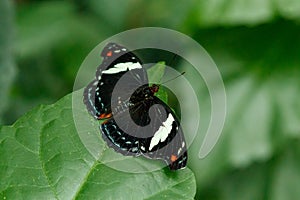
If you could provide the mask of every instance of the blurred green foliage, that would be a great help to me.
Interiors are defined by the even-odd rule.
[[[15,67],[15,62],[13,56],[13,48],[12,46],[14,38],[13,39],[14,31],[15,26],[13,22],[13,7],[12,3],[8,0],[0,1],[0,11],[1,15],[0,20],[0,58],[0,94],[1,92],[0,100],[1,104],[0,105],[0,125],[4,121],[3,117],[6,107],[7,109],[9,99],[8,94],[15,75],[16,68]]]
[[[128,29],[144,26],[160,26],[183,32],[198,41],[210,54],[217,64],[224,79],[228,100],[227,119],[222,136],[211,154],[203,160],[198,159],[199,146],[192,145],[189,152],[190,157],[189,166],[196,174],[197,188],[196,199],[300,199],[300,140],[300,78],[300,2],[296,0],[255,0],[251,1],[235,0],[229,1],[223,0],[203,1],[189,0],[180,3],[169,0],[161,1],[140,1],[126,0],[118,2],[102,0],[45,1],[21,0],[15,2],[14,10],[9,0],[1,0],[0,5],[0,83],[1,101],[0,112],[3,123],[10,124],[28,110],[39,104],[51,103],[71,92],[76,73],[81,63],[90,50],[103,40],[112,35]],[[209,97],[200,85],[197,91],[201,100],[203,116],[209,116]],[[197,137],[193,144],[200,144],[202,137]],[[17,71],[13,63],[17,63]],[[14,79],[15,70],[17,74]]]

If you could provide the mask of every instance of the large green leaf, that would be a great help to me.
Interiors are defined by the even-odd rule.
[[[159,166],[163,161],[155,161],[142,158],[135,158],[123,156],[108,148],[100,135],[99,124],[90,116],[82,102],[83,89],[65,97],[53,105],[38,107],[19,119],[14,125],[1,127],[0,134],[0,153],[1,157],[0,184],[0,194],[1,198],[14,199],[20,198],[29,199],[142,199],[193,199],[196,189],[193,173],[188,168],[174,172],[166,168],[152,168],[152,166]],[[124,166],[129,166],[130,172],[124,170]]]
[[[86,199],[113,199],[120,198],[124,199],[161,198],[166,198],[170,196],[175,199],[192,199],[195,193],[195,181],[192,172],[188,169],[183,170],[176,172],[170,172],[168,169],[142,173],[129,173],[118,171],[107,166],[103,162],[103,158],[108,162],[114,162],[112,154],[117,154],[105,147],[103,141],[98,141],[103,143],[101,155],[108,154],[106,158],[100,156],[98,160],[94,159],[83,144],[81,142],[74,124],[72,113],[72,99],[70,94],[53,105],[45,106],[41,106],[28,113],[16,122],[13,126],[1,128],[0,137],[1,173],[0,174],[1,182],[0,189],[2,198],[13,199],[19,198],[30,199],[36,199],[40,198],[47,199],[69,199],[73,198]],[[86,132],[93,132],[99,134],[98,126],[90,126]],[[136,165],[146,165],[150,161],[146,160],[134,161]],[[81,115],[89,119],[89,115],[85,110],[81,110]],[[75,95],[80,99],[82,95],[82,90]]]

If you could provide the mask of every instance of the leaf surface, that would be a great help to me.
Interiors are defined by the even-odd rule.
[[[172,172],[167,168],[158,168],[153,171],[151,167],[161,166],[162,161],[158,161],[139,158],[125,157],[108,148],[100,136],[99,124],[88,113],[82,102],[83,90],[79,90],[63,98],[53,105],[43,106],[36,108],[19,119],[14,125],[1,127],[0,134],[0,149],[1,161],[0,180],[0,197],[10,199],[115,199],[154,199],[158,198],[167,199],[171,197],[175,199],[193,199],[196,190],[194,174],[188,169]],[[128,167],[131,172],[125,171]]]

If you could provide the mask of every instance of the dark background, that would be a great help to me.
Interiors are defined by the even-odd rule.
[[[218,66],[224,79],[228,99],[227,118],[222,137],[211,154],[203,160],[198,159],[198,147],[192,146],[190,150],[190,161],[189,166],[194,171],[197,181],[197,199],[300,199],[300,141],[300,75],[300,2],[295,0],[258,0],[254,1],[228,0],[201,1],[187,0],[181,3],[169,0],[161,1],[140,1],[130,0],[116,1],[92,0],[80,1],[20,0],[16,1],[0,0],[0,116],[1,124],[11,124],[26,112],[40,104],[51,104],[72,91],[76,74],[84,58],[98,43],[115,34],[128,29],[146,26],[154,26],[174,29],[188,35],[199,42],[210,54]],[[197,94],[204,100],[206,93],[199,90]]]

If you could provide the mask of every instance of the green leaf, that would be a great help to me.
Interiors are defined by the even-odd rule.
[[[14,39],[13,22],[13,5],[11,1],[7,0],[0,1],[0,28],[1,26],[0,33],[0,50],[1,48],[0,55],[0,95],[0,124],[1,124],[3,112],[4,112],[7,106],[8,102],[9,90],[13,80],[16,72],[14,63],[13,58],[13,53],[12,48]]]
[[[90,10],[96,14],[96,16],[100,16],[98,17],[108,25],[105,25],[109,27],[112,29],[118,29],[123,28],[123,27],[126,22],[126,18],[130,12],[130,9],[132,6],[128,0],[121,1],[116,4],[117,3],[112,1],[94,0],[88,0],[87,3],[88,5]],[[113,9],[114,13],[115,14],[110,14],[113,12],[111,12]]]
[[[211,1],[200,1],[197,5],[197,11],[196,19],[199,24],[203,26],[230,25],[232,26],[237,25],[253,25],[265,23],[270,22],[276,18],[278,14],[282,17],[288,19],[299,20],[300,16],[300,5],[299,1],[295,0],[255,0],[249,1],[237,0],[233,0],[229,2],[225,0],[215,0]]]
[[[202,1],[199,5],[199,22],[204,25],[210,25],[223,24],[227,25],[246,24],[254,24],[268,21],[273,18],[274,13],[273,12],[273,8],[270,0],[262,0],[246,1],[234,0],[229,2],[222,0],[216,0],[214,1]]]
[[[254,84],[253,87],[248,87],[246,91],[247,99],[244,99],[239,102],[236,102],[235,107],[240,110],[234,116],[231,122],[231,126],[228,132],[231,132],[231,141],[229,145],[230,150],[229,152],[229,156],[233,166],[240,167],[247,166],[252,162],[256,160],[265,160],[269,158],[272,154],[272,145],[270,133],[272,124],[273,109],[273,104],[272,99],[269,94],[269,85],[257,86],[259,85]],[[237,107],[238,103],[242,103],[243,109]],[[242,83],[240,82],[238,83],[234,83],[234,85],[238,85]]]
[[[193,174],[189,168],[173,172],[166,168],[155,170],[147,170],[158,166],[163,162],[140,158],[136,158],[123,156],[108,148],[101,137],[97,121],[90,116],[82,102],[83,89],[65,97],[53,105],[38,107],[19,119],[14,125],[1,127],[0,134],[0,153],[1,157],[0,184],[0,197],[8,199],[15,199],[19,198],[30,199],[126,199],[190,199],[194,197],[196,188]],[[143,173],[132,173],[117,170],[127,165],[134,172],[136,169]]]
[[[264,199],[267,192],[265,188],[266,188],[268,181],[266,177],[268,174],[268,169],[267,165],[259,163],[261,164],[255,164],[250,166],[250,167],[232,171],[228,173],[224,176],[222,176],[211,185],[206,188],[207,189],[200,192],[200,199],[214,199],[227,200],[238,199],[247,200],[260,199]]]
[[[63,41],[64,38],[67,38],[69,32],[68,29],[70,25],[68,23],[72,15],[72,5],[66,2],[48,2],[28,4],[28,5],[19,8],[17,18],[18,29],[19,35],[16,48],[19,54],[23,57],[41,52],[45,52],[51,47],[56,44]]]
[[[276,3],[278,8],[279,13],[283,16],[288,19],[294,19],[299,20],[300,18],[300,2],[296,0],[275,0]]]
[[[300,95],[299,90],[300,92],[300,86],[299,75],[296,71],[295,73],[288,75],[288,79],[282,80],[281,74],[274,80],[272,84],[273,92],[279,111],[279,117],[281,122],[281,126],[280,131],[282,132],[282,136],[286,137],[296,138],[300,138],[300,100],[299,102]],[[275,81],[277,80],[281,80],[283,81]]]
[[[152,83],[160,83],[161,80],[165,72],[165,68],[166,66],[164,61],[160,61],[162,62],[159,62],[153,66],[151,67],[147,70],[149,82]]]
[[[300,164],[299,160],[300,152],[300,145],[299,140],[290,140],[286,150],[279,158],[277,163],[275,164],[273,172],[273,177],[271,181],[270,199],[278,200],[281,199],[300,199],[300,190],[299,192],[300,184],[300,170],[299,172]]]
[[[17,44],[16,48],[17,52],[21,58],[26,58],[38,54],[49,52],[52,48],[57,47],[65,48],[66,46],[80,42],[94,45],[99,40],[100,36],[106,35],[108,31],[102,32],[102,25],[98,22],[94,22],[93,20],[77,14],[75,5],[70,2],[64,1],[45,1],[37,3],[36,2],[19,7],[16,18],[18,31]]]

